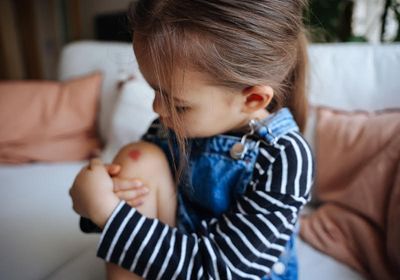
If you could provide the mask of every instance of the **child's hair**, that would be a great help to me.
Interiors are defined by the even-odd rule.
[[[303,10],[306,6],[308,0],[193,0],[189,1],[179,0],[138,0],[131,6],[130,15],[134,34],[140,38],[140,43],[146,51],[147,62],[151,64],[158,81],[171,86],[167,90],[171,90],[174,70],[193,70],[208,74],[216,84],[240,91],[250,86],[264,84],[270,85],[274,91],[274,97],[267,109],[272,113],[283,107],[289,107],[301,131],[305,129],[307,110],[306,85],[307,61],[307,41],[303,24]],[[183,154],[185,154],[185,138],[180,128],[180,121],[171,95],[160,93],[168,106],[171,120]]]

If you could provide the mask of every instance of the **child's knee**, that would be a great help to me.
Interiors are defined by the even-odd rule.
[[[172,174],[169,167],[168,161],[162,149],[155,145],[150,143],[141,141],[136,143],[129,144],[123,147],[117,154],[112,163],[121,165],[121,170],[117,177],[122,178],[136,178],[142,181],[143,183],[150,191],[146,196],[142,205],[136,208],[143,214],[151,218],[158,218],[165,223],[172,226],[175,224],[176,196],[176,192]]]
[[[125,178],[137,178],[146,181],[150,181],[154,182],[159,180],[164,181],[171,178],[171,173],[167,159],[162,149],[154,144],[148,142],[140,141],[141,142],[132,143],[125,145],[117,154],[113,161],[113,163],[121,165],[121,171],[118,176]]]

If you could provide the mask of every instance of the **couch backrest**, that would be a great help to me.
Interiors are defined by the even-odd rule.
[[[400,107],[400,44],[373,45],[362,43],[339,43],[335,44],[313,44],[309,46],[310,68],[310,76],[309,93],[310,103],[314,105],[322,105],[347,110],[359,109],[364,110],[373,110],[394,107]],[[107,142],[107,133],[112,110],[116,95],[116,82],[130,74],[134,74],[138,79],[143,79],[138,69],[131,43],[119,43],[88,41],[83,41],[67,45],[62,52],[59,68],[59,79],[63,80],[97,70],[101,70],[105,76],[103,87],[99,119],[99,127],[102,138]],[[311,115],[306,136],[312,145],[313,119]]]
[[[378,45],[374,44],[358,43],[337,43],[333,44],[310,44],[309,49],[310,72],[309,87],[309,103],[313,105],[320,105],[343,110],[365,110],[369,111],[390,108],[400,108],[400,44],[382,44]],[[306,138],[314,149],[316,117],[314,110],[310,110],[305,135]]]
[[[377,110],[392,107],[400,107],[400,44],[387,44],[377,45],[361,43],[338,43],[334,44],[314,44],[309,47],[310,69],[310,103],[316,105],[324,105],[346,110],[353,110],[357,109],[366,110]]]
[[[139,71],[131,44],[127,43],[111,42],[89,41],[79,41],[67,45],[63,48],[59,65],[58,74],[59,80],[64,80],[98,70],[104,74],[100,104],[99,120],[99,130],[102,140],[107,143],[108,131],[110,127],[111,116],[117,95],[117,84],[119,80],[125,79],[128,75],[132,74],[137,77],[142,77]]]

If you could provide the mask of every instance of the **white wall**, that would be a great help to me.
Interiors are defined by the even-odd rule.
[[[385,0],[355,0],[355,4],[353,18],[353,31],[354,35],[360,36],[364,36],[369,42],[374,43],[380,43],[381,25],[381,19],[383,12],[385,4]],[[389,10],[388,17],[384,39],[386,41],[394,39],[397,33],[397,29],[399,28],[398,23],[392,10]]]

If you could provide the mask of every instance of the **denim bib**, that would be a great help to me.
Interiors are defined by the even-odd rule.
[[[199,231],[201,221],[219,217],[230,208],[240,195],[244,193],[252,178],[253,171],[258,154],[260,141],[273,145],[280,136],[291,131],[300,131],[288,108],[283,108],[263,119],[255,122],[251,133],[247,137],[222,134],[206,138],[194,138],[188,139],[187,147],[188,153],[188,166],[177,188],[178,192],[177,226],[181,232],[189,234]],[[172,153],[168,144],[168,136],[173,144],[175,137],[173,131],[169,130],[167,134],[161,129],[157,129],[155,134],[146,134],[143,139],[154,143],[163,149],[173,170],[173,160],[178,158],[177,145],[172,145]],[[297,260],[293,242],[297,232],[296,230],[287,244],[286,249],[279,261],[284,267],[292,269],[285,269],[285,273],[268,275],[266,279],[297,279],[297,277],[281,278],[290,273],[297,273]],[[233,146],[241,143],[244,149],[238,158],[231,155]],[[156,121],[153,125],[161,127],[160,123]]]

